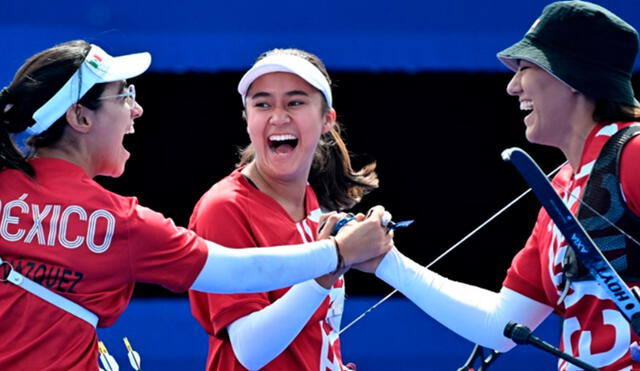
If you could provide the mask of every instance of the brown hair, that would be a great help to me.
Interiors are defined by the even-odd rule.
[[[336,122],[330,131],[322,135],[316,149],[309,177],[309,182],[317,195],[321,206],[328,210],[344,210],[352,208],[364,195],[377,188],[379,183],[375,170],[376,162],[369,163],[357,171],[353,169],[349,152],[341,134],[342,130],[340,122]],[[320,71],[331,85],[331,80],[323,63],[317,56],[299,49],[273,49],[259,56],[256,62],[270,55],[279,54],[294,55],[309,61]],[[237,166],[245,165],[254,159],[255,154],[254,147],[250,144],[240,150],[240,161]],[[323,95],[323,113],[328,112],[330,108]]]
[[[595,121],[600,123],[619,122],[627,122],[640,121],[640,107],[635,107],[612,101],[603,99],[601,99],[596,101],[596,106],[592,116]]]
[[[86,41],[76,40],[63,43],[35,54],[26,61],[16,73],[10,85],[0,91],[0,171],[9,168],[20,170],[31,176],[35,175],[33,168],[26,160],[33,154],[24,155],[16,149],[10,135],[22,132],[35,123],[32,117],[35,111],[53,97],[80,67],[91,47]],[[62,136],[67,123],[64,115],[43,133],[29,139],[28,144],[34,148],[45,147],[56,143]],[[105,89],[105,84],[96,84],[78,102],[89,109],[95,110],[100,107],[99,97]]]

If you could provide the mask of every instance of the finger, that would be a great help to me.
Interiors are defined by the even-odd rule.
[[[384,211],[382,218],[382,226],[386,227],[388,226],[392,219],[391,213],[387,212],[389,211]]]
[[[334,215],[338,213],[335,211],[329,211],[329,212],[321,214],[319,220],[319,221],[321,224],[327,221],[325,220],[332,215]]]
[[[318,239],[326,239],[331,235],[334,230],[337,223],[341,218],[341,214],[335,213],[328,216],[325,220],[325,224],[321,226],[318,232]]]
[[[367,218],[372,218],[376,220],[381,221],[385,210],[383,206],[378,205],[373,207],[369,210],[367,214]]]
[[[332,212],[325,213],[321,215],[319,220],[319,224],[318,231],[317,229],[318,234],[324,229],[327,222],[329,218],[333,215],[337,214],[337,212],[335,211],[330,211]]]

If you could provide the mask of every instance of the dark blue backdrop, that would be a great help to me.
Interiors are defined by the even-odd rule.
[[[472,1],[468,0],[431,1],[417,0],[375,1],[368,0],[260,1],[253,0],[233,1],[158,1],[102,0],[86,2],[67,1],[54,3],[45,0],[19,1],[1,0],[0,7],[2,18],[0,25],[0,84],[6,85],[24,59],[42,49],[63,41],[80,38],[96,42],[114,54],[146,50],[153,54],[152,70],[158,72],[245,70],[259,53],[274,47],[299,47],[322,56],[330,71],[344,70],[367,71],[505,71],[495,58],[496,52],[521,38],[548,1],[538,0],[519,1],[505,0]],[[619,14],[638,29],[640,25],[640,2],[633,0],[594,0]]]

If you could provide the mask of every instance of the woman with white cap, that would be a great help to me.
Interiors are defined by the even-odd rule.
[[[205,238],[232,247],[265,246],[313,241],[317,239],[322,210],[342,210],[352,207],[364,194],[378,186],[373,163],[356,172],[352,169],[348,152],[341,137],[333,106],[329,76],[322,62],[314,55],[298,49],[275,49],[262,54],[253,66],[241,79],[238,87],[245,109],[244,114],[251,143],[243,152],[239,168],[213,186],[198,202],[191,218],[190,227]],[[343,269],[330,274],[285,289],[253,294],[231,295],[206,294],[191,290],[190,295],[193,313],[210,336],[207,370],[347,370],[341,359],[338,334],[344,298]],[[321,233],[325,236],[338,218],[334,213]]]
[[[526,137],[530,142],[555,147],[562,151],[568,162],[553,179],[554,187],[585,227],[616,270],[630,286],[640,284],[640,248],[635,241],[640,241],[640,172],[636,170],[640,160],[640,140],[636,126],[640,120],[640,105],[634,97],[631,76],[638,49],[638,36],[635,29],[605,8],[585,1],[562,1],[548,5],[521,41],[499,53],[498,58],[516,73],[507,86],[507,93],[518,97],[521,110],[529,113],[524,119]],[[564,317],[560,349],[602,370],[628,370],[640,368],[640,363],[632,359],[631,344],[638,341],[638,337],[604,288],[589,275],[545,210],[541,210],[530,238],[514,259],[499,293],[452,281],[418,265],[394,249],[383,258],[376,258],[355,268],[371,272],[398,289],[434,318],[469,340],[503,352],[516,345],[502,334],[508,321],[524,324],[534,330],[552,311]],[[559,370],[575,369],[564,360],[559,361]],[[596,209],[606,220],[591,210]]]
[[[0,370],[97,370],[98,348],[95,326],[109,327],[126,308],[136,281],[155,283],[174,291],[184,291],[191,288],[209,292],[256,292],[285,286],[321,275],[381,253],[389,248],[390,240],[381,226],[382,208],[366,221],[349,226],[346,232],[330,239],[301,246],[275,247],[271,249],[228,249],[199,237],[191,231],[178,227],[160,214],[139,205],[135,198],[119,196],[104,189],[91,179],[98,175],[121,176],[129,154],[122,145],[123,136],[133,132],[134,120],[143,114],[142,107],[135,101],[135,87],[125,82],[147,70],[151,59],[148,52],[113,58],[100,48],[82,41],[70,41],[33,55],[20,69],[11,84],[0,92],[0,254],[2,271],[0,292]]]

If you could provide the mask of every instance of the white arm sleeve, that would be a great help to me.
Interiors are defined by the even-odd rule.
[[[498,293],[447,279],[421,266],[403,255],[394,248],[382,260],[376,271],[377,276],[401,292],[434,319],[458,334],[473,342],[504,353],[516,345],[502,334],[507,322],[512,321],[523,324],[533,330],[552,312],[552,308],[505,287]]]
[[[212,242],[208,242],[209,253],[204,266],[190,288],[200,291],[215,293],[238,293],[263,292],[289,286],[334,271],[337,265],[337,255],[334,243],[330,238],[305,244],[282,246],[266,248],[248,248],[240,249],[226,248]]]
[[[238,361],[246,368],[250,370],[260,369],[275,358],[290,345],[329,293],[330,290],[323,288],[313,279],[294,286],[284,295],[269,306],[238,319],[226,327],[234,353]]]

